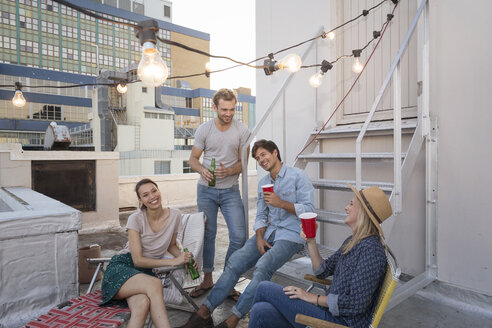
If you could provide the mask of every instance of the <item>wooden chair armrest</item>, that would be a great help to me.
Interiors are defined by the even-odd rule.
[[[305,274],[304,279],[312,282],[319,283],[325,285],[331,285],[331,282],[333,282],[329,279],[324,279],[318,278],[314,275],[312,274]]]
[[[295,322],[303,325],[310,326],[316,328],[349,328],[346,326],[326,321],[312,317],[301,314],[297,314],[295,318]]]

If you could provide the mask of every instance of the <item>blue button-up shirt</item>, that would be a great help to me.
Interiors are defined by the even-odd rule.
[[[274,240],[289,240],[301,244],[305,243],[300,237],[300,222],[299,215],[305,212],[314,212],[313,192],[314,188],[311,182],[307,176],[302,170],[282,164],[282,167],[275,180],[269,174],[261,179],[258,184],[257,216],[253,227],[255,231],[260,228],[267,227],[263,238],[267,240],[275,231]],[[283,200],[294,204],[296,215],[291,213],[286,210],[266,204],[263,197],[263,191],[261,186],[266,184],[273,184],[275,193]]]

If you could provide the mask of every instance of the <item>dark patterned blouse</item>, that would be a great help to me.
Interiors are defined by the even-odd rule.
[[[369,327],[377,300],[385,274],[387,265],[384,247],[381,243],[378,236],[374,235],[362,240],[349,251],[345,254],[342,254],[343,247],[352,237],[347,238],[339,249],[329,258],[323,261],[320,266],[314,273],[320,278],[324,278],[333,275],[333,280],[327,292],[327,299],[328,309],[333,316],[340,316],[352,327],[356,328]]]

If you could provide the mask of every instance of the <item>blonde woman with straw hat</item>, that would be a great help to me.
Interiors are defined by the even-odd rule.
[[[299,288],[292,286],[285,287],[269,282],[262,282],[258,287],[250,317],[249,328],[304,327],[295,322],[295,316],[299,313],[336,323],[356,328],[369,327],[373,313],[385,274],[386,266],[385,249],[381,238],[385,238],[380,224],[392,215],[392,209],[388,198],[379,187],[371,187],[358,191],[349,184],[355,195],[345,209],[346,215],[345,222],[352,230],[352,234],[332,256],[323,260],[319,253],[315,238],[307,238],[302,230],[301,237],[306,240],[314,272],[318,278],[333,276],[332,283],[329,288],[326,295],[319,295],[307,292]]]

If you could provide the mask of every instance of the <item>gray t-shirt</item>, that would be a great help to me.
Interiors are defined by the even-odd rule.
[[[153,232],[146,215],[146,210],[142,209],[132,214],[128,219],[126,229],[130,229],[139,232],[141,238],[142,250],[142,255],[147,258],[162,259],[166,253],[169,247],[173,234],[182,230],[182,219],[181,212],[176,209],[170,209],[169,217],[163,229],[157,232]],[[120,254],[129,253],[130,249],[129,243],[128,241],[124,249],[120,251]]]
[[[215,158],[216,169],[222,164],[226,167],[231,167],[238,162],[239,154],[239,147],[246,142],[250,135],[250,132],[244,124],[233,118],[230,128],[223,132],[218,130],[215,124],[215,120],[211,120],[199,126],[195,134],[194,147],[203,151],[203,166],[209,168],[211,163],[212,158]],[[220,179],[216,178],[216,189],[222,189],[229,188],[238,183],[239,174]],[[208,186],[208,184],[200,175],[199,184]]]

